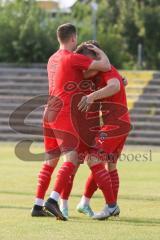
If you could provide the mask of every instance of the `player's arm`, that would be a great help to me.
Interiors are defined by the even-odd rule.
[[[78,109],[81,111],[86,111],[94,101],[106,98],[114,95],[120,91],[120,83],[118,79],[117,78],[113,78],[109,80],[108,79],[107,85],[104,87],[88,95],[83,97],[78,105]]]
[[[98,59],[99,60],[94,60],[90,65],[88,69],[90,72],[90,70],[94,70],[104,72],[111,70],[111,65],[109,60],[106,54],[100,49],[93,45],[88,45],[88,48],[95,52],[96,52]]]
[[[128,80],[124,77],[122,78],[123,84],[125,87],[128,85]]]
[[[84,79],[89,79],[95,76],[96,74],[97,76],[98,71],[96,70],[87,70],[89,71],[84,71],[83,73]]]
[[[120,91],[120,83],[118,79],[117,78],[113,78],[109,80],[106,86],[90,94],[94,101],[109,97],[114,95],[118,92]]]

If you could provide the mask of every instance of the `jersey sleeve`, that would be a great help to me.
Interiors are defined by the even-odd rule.
[[[107,84],[107,82],[113,78],[116,78],[120,81],[121,76],[119,74],[116,69],[112,66],[110,71],[108,71],[103,74],[103,78],[106,84]]]
[[[71,55],[71,63],[72,67],[82,70],[87,70],[92,62],[93,62],[93,59],[90,58],[86,56],[79,54],[75,54],[77,53]]]

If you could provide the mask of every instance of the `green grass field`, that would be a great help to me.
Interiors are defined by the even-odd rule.
[[[81,240],[85,239],[92,240],[106,240],[159,240],[160,238],[160,152],[152,148],[152,161],[119,161],[119,168],[121,180],[121,185],[119,199],[119,204],[121,208],[121,214],[119,218],[111,219],[107,221],[96,221],[88,218],[76,212],[75,208],[82,194],[86,177],[88,173],[88,169],[86,165],[82,165],[75,180],[74,186],[70,200],[70,220],[66,222],[57,221],[53,218],[30,218],[30,212],[34,199],[34,195],[37,179],[37,174],[42,163],[32,162],[24,162],[16,158],[14,151],[14,144],[1,144],[0,149],[0,159],[1,163],[0,168],[0,240],[13,240],[18,239],[23,240],[40,239],[48,240],[52,239],[57,240]],[[104,201],[100,192],[97,192],[92,201],[92,206],[94,210],[99,210],[103,207]],[[133,148],[128,148],[124,152],[135,154],[138,152]],[[41,149],[40,146],[36,145],[35,148],[38,153]],[[149,151],[148,147],[139,152]],[[54,179],[53,177],[51,187],[52,187]]]

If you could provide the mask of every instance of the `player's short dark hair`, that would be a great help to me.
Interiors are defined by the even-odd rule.
[[[95,40],[90,40],[86,41],[86,44],[91,44],[95,46],[100,49],[101,49],[101,47],[99,43]]]
[[[82,42],[77,48],[75,52],[80,54],[87,55],[93,55],[91,56],[96,57],[96,53],[93,51],[89,49],[88,50],[87,44],[91,44],[101,49],[101,48],[98,42],[94,40],[89,40],[85,42]]]
[[[72,35],[76,34],[76,27],[70,23],[66,23],[62,25],[60,25],[57,29],[57,36],[60,40],[62,42],[67,42]]]
[[[76,53],[84,55],[93,55],[91,56],[96,57],[96,53],[93,51],[89,49],[88,48],[86,44],[86,42],[84,42],[80,44],[75,51]]]

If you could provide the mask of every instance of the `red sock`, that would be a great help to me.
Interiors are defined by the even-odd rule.
[[[71,162],[64,162],[62,166],[59,170],[56,178],[54,187],[53,191],[55,191],[59,193],[60,194],[62,193],[63,189],[65,189],[69,181],[70,176],[72,175],[74,170],[75,170],[75,165]]]
[[[36,198],[44,199],[44,197],[49,186],[51,180],[51,176],[53,172],[54,168],[46,164],[43,164],[41,171],[39,172],[38,179],[38,183],[36,193]]]
[[[99,164],[92,166],[91,169],[94,179],[98,186],[102,191],[105,198],[107,204],[111,205],[116,203],[113,192],[112,185],[109,173],[106,169],[104,165],[104,164],[99,163]]]
[[[92,173],[91,173],[86,182],[85,186],[85,190],[83,195],[88,198],[91,198],[96,190],[98,189],[98,187],[95,181]]]
[[[65,190],[64,188],[61,194],[61,199],[68,200],[69,197],[73,186],[73,182],[75,175],[72,174],[69,178],[68,184],[66,185]]]
[[[114,170],[109,172],[112,184],[112,187],[115,199],[117,201],[118,194],[119,188],[119,177],[117,169]]]

